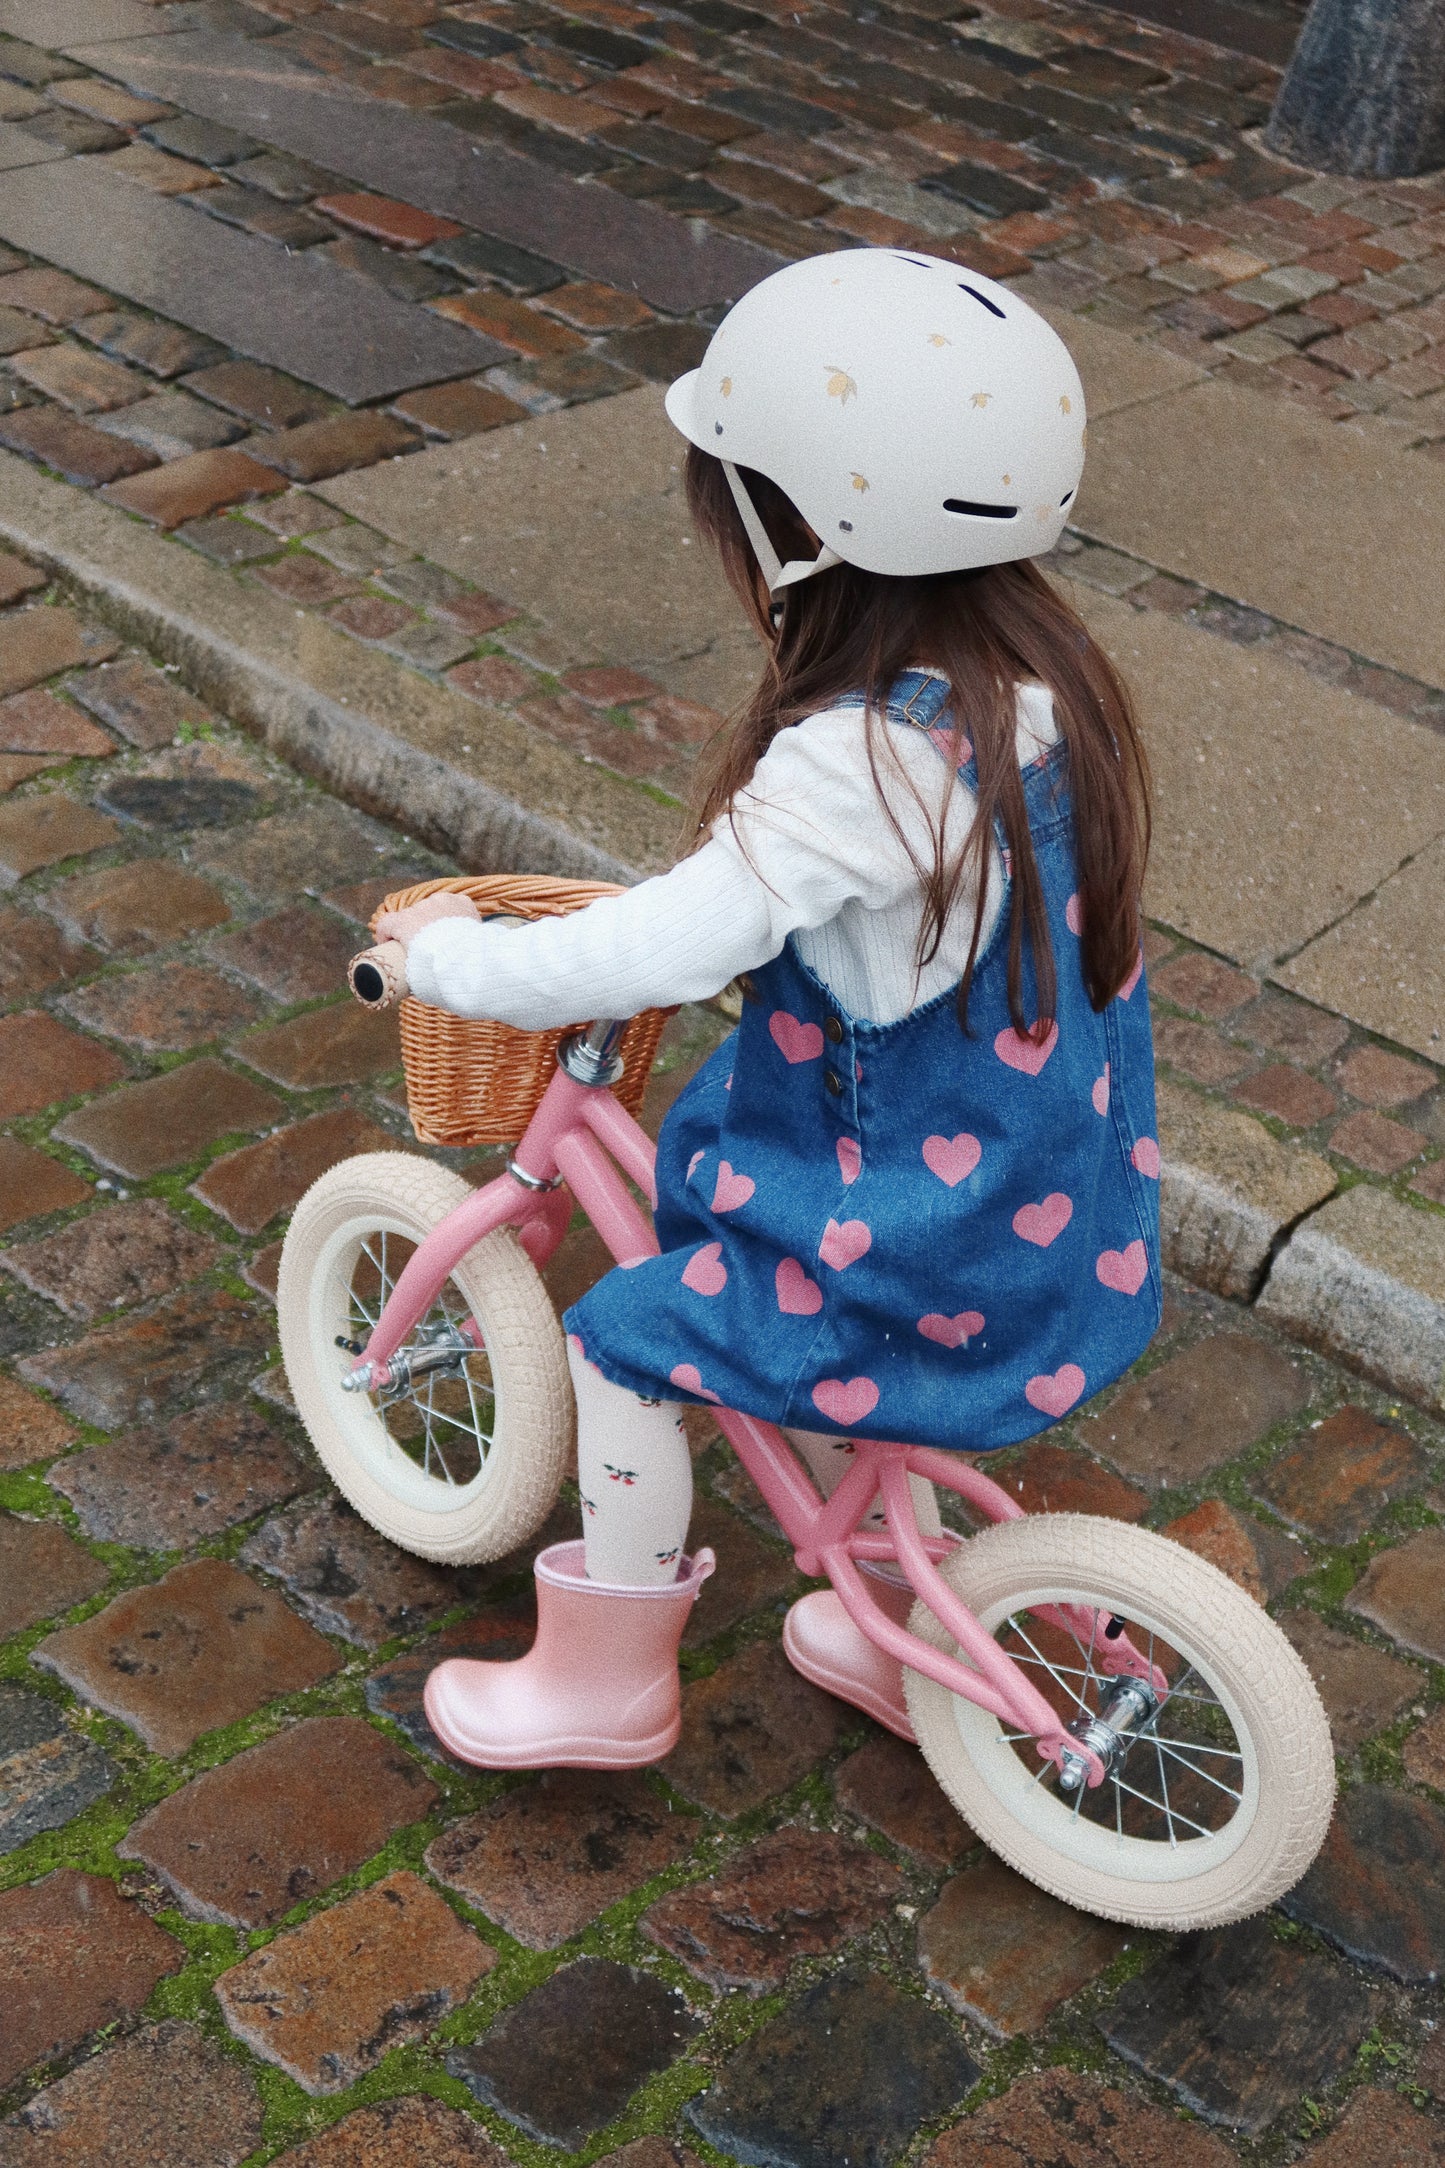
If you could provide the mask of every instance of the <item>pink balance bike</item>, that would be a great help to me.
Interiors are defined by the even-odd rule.
[[[1077,1513],[1031,1517],[963,1454],[858,1440],[848,1472],[825,1503],[778,1427],[719,1406],[715,1421],[791,1541],[801,1573],[826,1579],[885,1674],[901,1664],[908,1717],[930,1769],[970,1826],[1014,1868],[1068,1903],[1113,1919],[1164,1930],[1208,1927],[1260,1911],[1289,1889],[1314,1859],[1331,1816],[1335,1773],[1328,1726],[1311,1678],[1281,1629],[1220,1571],[1157,1533]],[[620,1026],[601,1020],[561,1044],[557,1068],[504,1173],[475,1191],[457,1174],[414,1155],[379,1152],[340,1163],[317,1181],[297,1207],[283,1250],[278,1293],[281,1345],[295,1402],[321,1460],[358,1513],[407,1550],[438,1562],[475,1562],[504,1556],[537,1530],[554,1502],[566,1462],[573,1410],[561,1326],[539,1274],[580,1206],[619,1265],[657,1254],[655,1235],[627,1185],[653,1200],[654,1148],[614,1095]],[[909,1475],[956,1494],[981,1531],[966,1537],[920,1533]],[[403,991],[404,950],[392,942],[356,960],[352,983],[360,998],[387,1001]],[[916,1597],[906,1626],[897,1569]],[[880,1499],[887,1529],[862,1525]]]

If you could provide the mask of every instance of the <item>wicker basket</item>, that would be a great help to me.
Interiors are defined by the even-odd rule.
[[[445,1146],[515,1143],[526,1129],[554,1072],[562,1029],[529,1033],[497,1022],[466,1020],[406,997],[400,1007],[400,1028],[409,1112],[418,1141]],[[572,912],[601,897],[622,892],[614,885],[540,877],[509,876],[437,878],[387,896],[379,910],[401,910],[443,890],[469,896],[483,914],[533,919]],[[614,1090],[627,1111],[638,1115],[661,1033],[670,1011],[649,1008],[629,1021],[620,1044],[625,1071]]]

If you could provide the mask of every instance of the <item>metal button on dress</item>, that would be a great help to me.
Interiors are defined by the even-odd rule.
[[[841,1020],[838,1016],[830,1014],[825,1021],[824,1028],[825,1035],[829,1042],[835,1045],[842,1041],[844,1034],[844,1030]]]
[[[824,1072],[823,1081],[826,1091],[835,1097],[841,1096],[843,1089],[843,1084],[841,1079],[835,1071],[829,1069]]]

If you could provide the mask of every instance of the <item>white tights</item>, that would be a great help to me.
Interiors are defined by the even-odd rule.
[[[587,1577],[621,1587],[659,1586],[675,1579],[683,1551],[692,1507],[691,1463],[679,1402],[645,1399],[611,1383],[582,1356],[578,1342],[569,1335],[568,1357],[577,1405],[579,1483],[582,1499]],[[824,1497],[830,1496],[848,1466],[852,1443],[835,1435],[792,1430],[787,1433]],[[931,1484],[911,1476],[916,1515],[924,1534],[937,1533],[941,1525]],[[882,1508],[875,1506],[865,1525],[885,1525]]]

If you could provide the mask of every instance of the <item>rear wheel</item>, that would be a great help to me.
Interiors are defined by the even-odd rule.
[[[940,1570],[995,1640],[1022,1668],[1068,1726],[1114,1717],[1121,1748],[1098,1788],[1065,1789],[1053,1764],[1040,1761],[1036,1740],[913,1670],[904,1671],[906,1698],[920,1746],[945,1792],[985,1842],[1027,1878],[1082,1909],[1136,1925],[1179,1930],[1217,1925],[1264,1909],[1307,1870],[1326,1833],[1334,1798],[1334,1761],[1328,1725],[1316,1688],[1299,1656],[1273,1621],[1216,1568],[1158,1534],[1088,1515],[1045,1515],[992,1526],[959,1547]],[[1121,1633],[1168,1681],[1167,1696],[1130,1726],[1119,1722],[1119,1685],[1102,1668],[1107,1641]],[[910,1620],[912,1631],[935,1648],[958,1653],[948,1632],[920,1601]]]
[[[400,1351],[422,1373],[394,1394],[346,1393],[341,1387],[405,1264],[428,1233],[472,1193],[460,1176],[411,1154],[360,1155],[329,1170],[301,1199],[285,1240],[278,1284],[278,1314],[283,1358],[297,1408],[320,1459],[352,1506],[385,1535],[415,1554],[440,1562],[469,1563],[499,1558],[536,1531],[553,1505],[565,1466],[571,1431],[571,1397],[561,1327],[539,1275],[509,1230],[489,1234],[460,1261]]]

